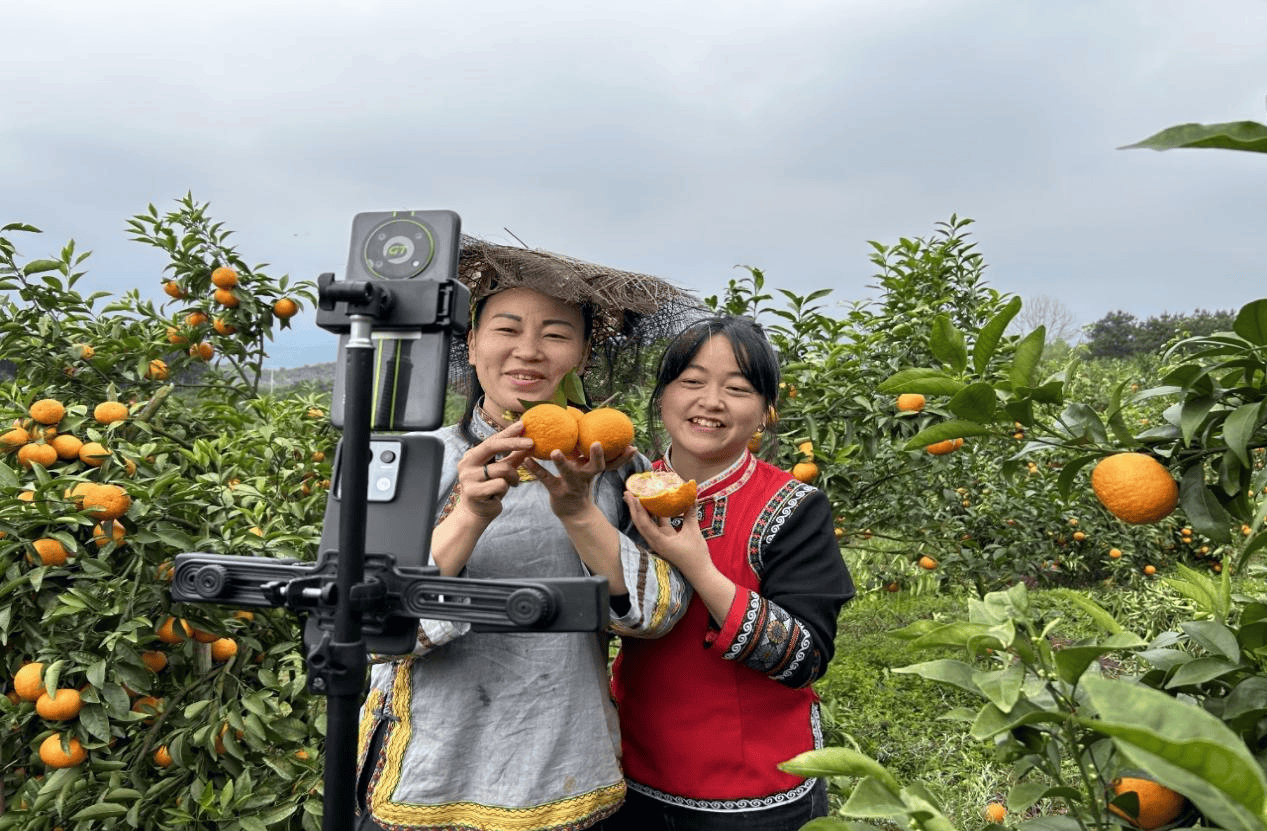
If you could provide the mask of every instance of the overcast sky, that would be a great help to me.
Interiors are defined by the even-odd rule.
[[[128,239],[124,222],[152,202],[164,212],[188,191],[231,229],[243,259],[302,280],[345,269],[353,215],[363,211],[448,208],[462,215],[463,231],[501,242],[526,244],[667,278],[705,295],[719,292],[741,264],[763,268],[771,285],[802,293],[829,287],[840,304],[875,297],[868,242],[928,235],[952,214],[970,218],[991,287],[1026,297],[1053,296],[1083,325],[1120,308],[1138,316],[1234,308],[1263,295],[1267,155],[1210,150],[1115,150],[1179,122],[1267,121],[1267,0],[819,0],[604,3],[502,0],[198,3],[63,0],[56,3],[4,3],[0,55],[0,224],[23,220],[46,233],[14,237],[24,258],[44,257],[71,238],[92,253],[88,288],[160,297],[161,252]],[[314,326],[311,310],[271,347],[271,364],[284,367],[335,360],[336,339]]]

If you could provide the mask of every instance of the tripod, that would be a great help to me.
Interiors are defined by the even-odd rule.
[[[457,216],[449,212],[414,212],[407,214],[358,214],[354,226],[349,275],[368,273],[369,279],[336,281],[333,274],[320,275],[318,325],[341,335],[341,374],[337,374],[332,417],[344,432],[335,459],[337,484],[330,493],[316,562],[191,552],[177,555],[171,596],[176,601],[287,608],[305,618],[303,639],[310,691],[328,698],[323,831],[342,831],[353,826],[358,715],[364,696],[369,653],[408,654],[415,643],[419,617],[469,622],[473,630],[597,631],[607,623],[609,600],[605,577],[555,578],[532,581],[482,580],[440,576],[438,568],[427,564],[440,454],[426,451],[440,440],[420,433],[372,433],[375,425],[386,430],[424,430],[437,428],[442,415],[450,336],[464,332],[469,322],[469,292],[456,280]],[[396,475],[370,478],[371,466],[387,454],[371,454],[372,444],[391,453]],[[395,372],[376,372],[376,357],[390,361]],[[375,327],[387,330],[389,337],[375,345]],[[392,378],[392,384],[375,383],[375,378]]]

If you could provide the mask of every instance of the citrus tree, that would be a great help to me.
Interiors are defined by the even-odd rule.
[[[225,829],[318,828],[323,703],[308,696],[296,622],[283,610],[175,604],[168,593],[174,555],[189,551],[310,558],[316,543],[335,441],[323,397],[269,398],[256,391],[266,346],[313,295],[313,286],[273,277],[240,259],[206,209],[187,197],[162,217],[152,207],[129,224],[138,239],[159,246],[169,257],[165,303],[157,306],[134,291],[121,298],[78,292],[86,256],[69,243],[51,257],[22,261],[14,239],[38,230],[17,222],[0,228],[0,353],[13,360],[0,374],[0,644],[5,649],[0,706],[0,828],[51,829],[56,827],[173,829],[214,824]]]

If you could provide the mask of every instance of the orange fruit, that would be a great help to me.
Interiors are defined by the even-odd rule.
[[[65,721],[75,718],[80,712],[82,705],[82,700],[79,691],[74,689],[65,688],[43,693],[36,701],[36,711],[42,718],[52,721]]]
[[[42,677],[44,666],[43,662],[30,662],[23,665],[15,674],[13,680],[13,688],[21,700],[34,701],[46,692]]]
[[[754,432],[747,442],[747,447],[750,452],[755,453],[760,452],[764,434],[761,430],[757,432]]]
[[[31,543],[39,557],[41,564],[47,566],[56,566],[65,565],[69,558],[69,554],[61,542],[52,538],[40,538]]]
[[[58,423],[65,416],[65,406],[59,401],[52,398],[45,398],[36,401],[29,408],[29,415],[35,421],[41,424],[50,425]]]
[[[83,509],[89,512],[91,516],[101,521],[119,519],[131,508],[131,498],[125,489],[119,486],[110,484],[102,484],[88,490],[83,497]]]
[[[163,701],[152,696],[144,695],[137,698],[131,708],[133,712],[149,715],[149,717],[143,721],[146,723],[152,723],[157,715],[161,714],[163,709]]]
[[[964,443],[963,437],[945,440],[928,445],[925,449],[930,454],[939,456],[948,454],[958,450]]]
[[[235,308],[241,303],[236,294],[230,288],[217,288],[212,295],[215,302],[228,308]]]
[[[62,748],[62,734],[56,733],[46,738],[41,744],[39,750],[40,759],[49,767],[56,768],[73,767],[83,763],[87,758],[87,753],[77,738],[71,737],[67,743],[68,751]]]
[[[212,271],[211,277],[211,281],[217,288],[230,289],[239,284],[237,272],[233,268],[226,266],[221,266]]]
[[[577,421],[578,435],[576,447],[582,453],[587,454],[594,442],[601,443],[605,459],[610,461],[618,457],[634,440],[634,425],[630,418],[618,409],[606,407],[583,413]]]
[[[99,467],[112,452],[98,442],[89,442],[82,445],[78,455],[80,460],[86,464],[95,467]]]
[[[1179,491],[1177,484],[1166,467],[1152,457],[1142,453],[1126,452],[1108,456],[1097,463],[1091,474],[1092,487],[1099,501],[1116,517],[1132,524],[1146,524],[1156,522],[1172,513],[1178,504]]]
[[[247,610],[236,610],[231,617],[248,622],[253,622],[255,618],[254,612]]]
[[[149,366],[145,376],[152,380],[164,380],[168,378],[169,372],[167,365],[162,359],[154,359],[149,362]]]
[[[186,325],[191,328],[194,328],[206,323],[209,318],[203,311],[196,311],[186,316]]]
[[[235,333],[238,328],[226,322],[223,318],[218,317],[213,320],[213,328],[218,334],[226,336]]]
[[[128,419],[129,413],[128,406],[116,401],[107,401],[99,404],[94,408],[93,413],[94,418],[100,423],[105,424],[109,424]]]
[[[83,505],[83,501],[87,494],[94,490],[99,486],[95,483],[89,482],[80,482],[64,492],[65,497],[73,503],[77,509],[81,509]]]
[[[177,282],[169,280],[165,280],[162,285],[163,291],[170,297],[174,299],[182,299],[186,294]]]
[[[1007,810],[1005,806],[1000,803],[994,802],[987,804],[985,814],[987,820],[992,823],[1001,823],[1007,814]]]
[[[93,346],[89,344],[81,344],[74,348],[77,350],[77,356],[80,360],[89,361],[95,356],[95,350]]]
[[[238,643],[232,638],[219,638],[212,642],[210,650],[213,660],[217,662],[225,662],[237,654],[238,650]]]
[[[681,515],[695,504],[697,491],[695,479],[684,481],[673,471],[647,471],[633,474],[626,481],[626,489],[639,499],[640,504],[649,512],[660,517],[672,517]]]
[[[567,412],[566,408],[550,403],[536,404],[524,412],[520,419],[524,426],[523,435],[534,440],[532,455],[539,459],[548,459],[556,448],[566,455],[572,454],[576,449],[579,430],[577,421]]]
[[[1109,806],[1110,811],[1124,818],[1146,831],[1151,831],[1176,820],[1187,806],[1187,799],[1182,795],[1152,780],[1134,777],[1120,777],[1112,780],[1111,787],[1115,797],[1130,792],[1135,793],[1139,804],[1139,816],[1129,816],[1126,811],[1114,805]]]
[[[1083,531],[1077,531],[1072,535],[1074,540],[1080,542],[1085,540],[1087,536]]]
[[[898,395],[896,403],[897,409],[904,412],[917,412],[922,410],[925,406],[926,400],[922,394],[914,393],[907,393]]]
[[[1157,570],[1155,566],[1150,564],[1144,566],[1143,573],[1150,576],[1155,575]]]
[[[1108,556],[1113,559],[1119,559],[1122,555],[1122,551],[1116,547],[1109,549]]]
[[[939,564],[937,560],[929,556],[925,555],[918,560],[918,565],[925,570],[933,570],[937,568]]]
[[[10,450],[20,447],[30,441],[30,435],[26,430],[20,427],[14,427],[14,428],[0,435],[0,445],[3,449]]]
[[[814,462],[808,461],[804,461],[796,464],[792,467],[791,472],[792,476],[802,482],[807,483],[814,481],[817,477],[819,473],[819,468]]]
[[[165,643],[174,644],[180,643],[192,635],[192,627],[184,620],[179,620],[180,631],[176,630],[177,619],[173,617],[168,617],[157,629],[157,636],[159,640]]]
[[[173,759],[167,746],[162,744],[153,754],[153,759],[156,765],[165,768],[173,764]]]
[[[276,301],[273,305],[272,309],[275,316],[284,320],[293,317],[298,311],[298,307],[294,300],[287,297],[283,297]]]
[[[123,546],[126,536],[126,531],[120,522],[111,522],[111,527],[108,534],[102,522],[94,526],[92,534],[93,540],[98,547],[103,547],[112,541],[119,547]]]
[[[174,345],[180,346],[187,343],[187,337],[174,327],[167,327],[167,338],[168,342]]]
[[[51,444],[42,443],[30,443],[20,446],[17,455],[20,465],[25,468],[29,468],[33,463],[37,463],[46,468],[55,463],[58,459],[57,451]]]
[[[141,659],[144,665],[152,671],[156,673],[164,669],[168,664],[169,660],[166,654],[159,650],[146,650],[141,653]]]
[[[219,639],[220,635],[195,628],[193,628],[191,633],[194,640],[201,643],[211,643]]]
[[[190,346],[189,351],[190,356],[203,361],[210,361],[214,354],[214,348],[211,343],[201,342]]]

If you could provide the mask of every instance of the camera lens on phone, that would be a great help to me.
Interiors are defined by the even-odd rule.
[[[385,464],[390,464],[395,461],[396,455],[394,451],[390,450],[384,450],[380,455],[381,462]]]

